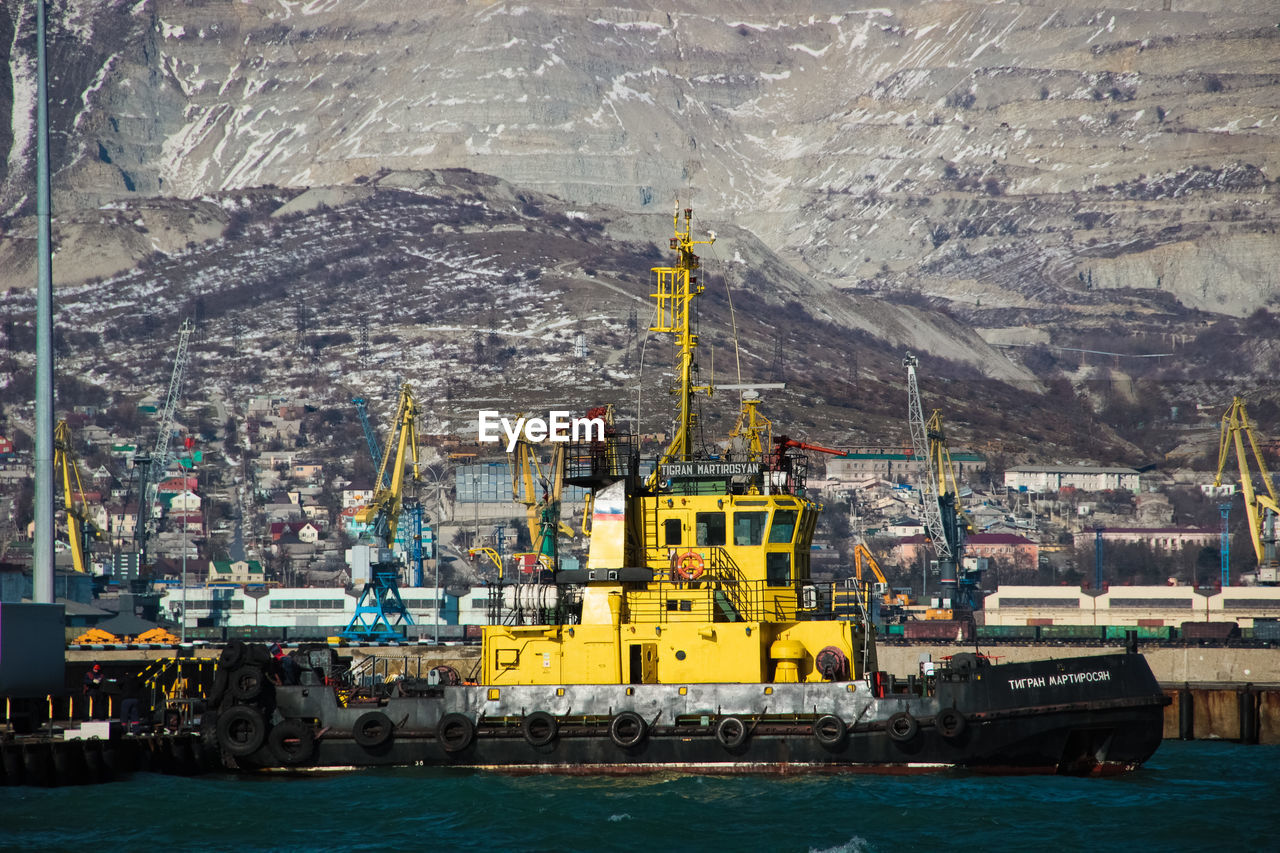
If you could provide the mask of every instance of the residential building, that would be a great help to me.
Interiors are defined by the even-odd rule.
[[[1038,492],[1056,492],[1065,487],[1069,487],[1088,492],[1115,490],[1124,490],[1137,493],[1140,489],[1140,474],[1135,469],[1068,465],[1024,465],[1007,468],[1004,477],[1005,488],[1017,491]]]

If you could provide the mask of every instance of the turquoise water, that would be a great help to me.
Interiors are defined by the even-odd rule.
[[[60,789],[0,788],[0,850],[302,850],[561,851],[839,851],[889,853],[918,850],[1051,851],[1251,851],[1280,849],[1280,748],[1212,742],[1166,742],[1146,768],[1120,778],[986,777],[956,772],[922,776],[849,775],[789,778],[726,778],[668,775],[633,778],[512,777],[477,773],[399,769],[291,777],[208,776],[188,779],[144,774],[110,785]]]

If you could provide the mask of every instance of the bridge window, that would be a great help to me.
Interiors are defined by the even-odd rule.
[[[682,544],[682,524],[681,519],[675,518],[664,520],[664,530],[665,544],[669,546],[677,546]]]
[[[790,543],[794,535],[797,514],[796,510],[777,510],[774,514],[773,522],[769,536],[769,543],[780,544]]]
[[[788,552],[766,553],[766,581],[768,586],[789,586],[791,582],[791,554]]]
[[[734,546],[757,546],[763,543],[764,530],[767,522],[767,511],[753,511],[751,512],[737,512],[734,516]]]
[[[721,512],[698,512],[696,516],[696,545],[701,546],[723,546],[726,542],[726,529],[725,514]]]

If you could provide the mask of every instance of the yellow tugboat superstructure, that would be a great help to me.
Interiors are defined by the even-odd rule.
[[[607,436],[604,443],[570,446],[566,481],[593,488],[592,530],[587,569],[559,573],[557,581],[582,583],[561,601],[570,616],[558,624],[489,626],[483,633],[482,685],[770,683],[829,680],[834,674],[856,679],[875,667],[873,644],[868,642],[868,626],[862,618],[813,620],[815,610],[831,611],[833,591],[810,582],[810,547],[821,504],[804,495],[803,466],[782,441],[771,447],[770,423],[758,411],[759,399],[747,395],[734,437],[740,439],[738,457],[700,453],[692,446],[696,423],[695,396],[712,390],[695,384],[694,300],[703,291],[695,247],[713,242],[692,239],[692,210],[685,209],[682,224],[678,209],[670,245],[677,255],[674,266],[654,268],[656,317],[650,331],[673,335],[678,352],[677,377],[678,419],[671,441],[648,476],[640,477],[628,437]],[[862,613],[866,600],[851,587],[839,595],[851,616]]]

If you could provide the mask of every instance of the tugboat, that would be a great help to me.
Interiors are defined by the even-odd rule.
[[[301,684],[274,686],[263,675],[264,649],[229,645],[205,725],[229,766],[242,768],[398,765],[452,766],[529,773],[790,773],[865,770],[896,771],[957,767],[989,772],[1107,774],[1136,769],[1161,744],[1165,698],[1144,658],[1134,652],[1000,665],[966,652],[902,680],[878,669],[869,585],[853,580],[819,584],[810,577],[810,546],[821,505],[806,489],[804,443],[773,434],[756,398],[746,394],[730,452],[713,458],[695,450],[695,396],[710,389],[695,385],[694,303],[702,288],[694,241],[691,210],[676,211],[672,243],[675,265],[655,268],[655,332],[672,334],[679,348],[677,429],[651,471],[643,469],[635,439],[614,427],[566,448],[564,482],[590,489],[592,527],[586,568],[543,573],[535,589],[493,589],[494,624],[485,627],[474,683],[447,683],[456,679],[404,680],[393,695],[361,703],[307,667]]]

